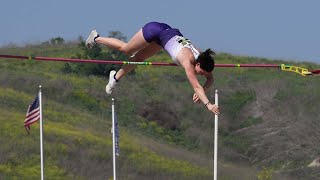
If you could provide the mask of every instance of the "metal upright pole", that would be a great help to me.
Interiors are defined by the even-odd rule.
[[[217,162],[218,146],[218,116],[216,113],[215,118],[214,135],[214,180],[217,180]],[[218,105],[218,90],[215,90],[215,105],[219,106]]]
[[[114,98],[112,98],[112,131],[113,147],[113,179],[116,180],[116,161],[115,142],[116,144],[115,139],[115,111]]]
[[[44,180],[44,170],[43,155],[43,129],[42,114],[42,99],[41,88],[41,84],[39,87],[39,98],[40,114],[40,149],[41,165],[41,180]]]

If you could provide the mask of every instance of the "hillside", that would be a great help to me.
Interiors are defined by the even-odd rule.
[[[38,89],[38,85],[42,85],[43,98],[45,165],[45,174],[48,179],[103,179],[112,177],[112,144],[110,131],[111,123],[111,97],[106,95],[104,91],[106,77],[81,75],[61,72],[65,63],[10,60],[0,59],[0,106],[1,138],[0,179],[33,179],[39,177],[39,124],[32,125],[31,136],[26,135],[23,122],[27,106],[33,99]],[[214,99],[214,89],[219,89],[220,95],[219,103],[222,111],[219,121],[219,167],[218,171],[220,179],[257,179],[257,175],[265,173],[273,174],[273,179],[313,179],[320,178],[319,168],[306,166],[320,156],[319,109],[320,90],[319,77],[302,77],[297,74],[268,69],[215,68],[215,84],[209,98]],[[121,132],[120,143],[121,153],[118,163],[119,179],[212,179],[213,125],[213,116],[200,105],[192,104],[192,90],[182,69],[177,67],[144,67],[136,68],[134,75],[130,75],[121,81],[114,94]],[[8,54],[23,55],[34,54],[38,56],[63,57],[72,57],[81,52],[77,45],[71,43],[58,46],[46,46],[36,45],[17,48],[0,48],[0,54]],[[222,53],[217,56],[216,63],[252,63],[293,64],[312,69],[320,68],[320,66],[312,63],[298,63],[252,57],[240,57]],[[160,53],[149,61],[171,61],[166,54]]]

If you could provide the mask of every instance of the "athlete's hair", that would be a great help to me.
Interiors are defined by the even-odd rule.
[[[197,60],[196,60],[199,64],[200,62],[200,68],[208,72],[212,72],[214,68],[214,62],[215,52],[210,49],[206,49],[204,52],[200,53],[200,54]]]

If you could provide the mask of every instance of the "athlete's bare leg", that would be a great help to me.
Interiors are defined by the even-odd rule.
[[[148,45],[148,46],[141,50],[137,52],[134,56],[130,58],[130,61],[137,62],[141,62],[152,56],[158,52],[163,48],[157,44],[158,43],[153,42]],[[126,74],[132,70],[137,66],[135,65],[123,65],[121,69],[117,72],[116,77],[117,80],[119,80]]]
[[[118,39],[114,38],[101,37],[97,37],[95,40],[96,43],[105,45],[111,48],[115,49],[124,53],[130,56],[131,55],[136,52],[148,46],[149,44],[144,38],[142,31],[142,29],[141,29],[128,41],[130,42],[126,43]]]

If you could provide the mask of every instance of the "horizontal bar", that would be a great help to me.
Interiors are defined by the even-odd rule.
[[[253,67],[268,68],[281,68],[281,65],[277,64],[215,64],[215,67]]]
[[[27,56],[7,55],[0,55],[0,58],[4,58],[23,59],[28,60],[32,59],[40,61],[59,61],[77,63],[87,63],[106,64],[115,64],[122,65],[126,64],[139,65],[145,65],[164,66],[178,66],[178,65],[174,63],[158,62],[133,62],[129,61],[107,60],[101,60],[81,59],[62,58],[42,57]],[[281,65],[275,64],[215,64],[215,67],[246,67],[275,68],[281,68]]]

